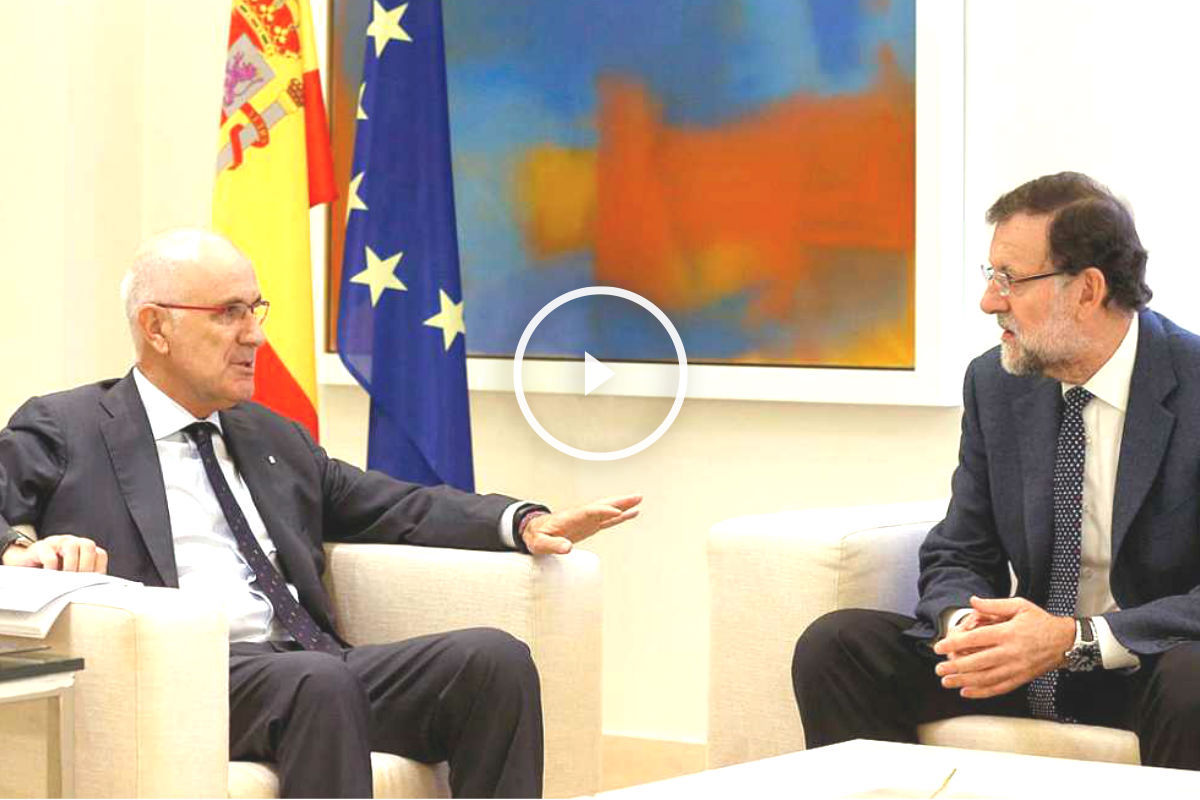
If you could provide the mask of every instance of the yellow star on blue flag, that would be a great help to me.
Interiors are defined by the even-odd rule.
[[[465,335],[463,302],[454,303],[444,291],[439,290],[440,311],[423,323],[428,326],[442,329],[444,347],[448,351],[458,335]]]

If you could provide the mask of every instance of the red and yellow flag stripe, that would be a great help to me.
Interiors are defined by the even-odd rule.
[[[335,199],[332,158],[308,0],[235,0],[231,16],[213,205],[213,228],[230,238],[254,263],[263,297],[272,303],[266,342],[257,357],[255,400],[305,425],[316,437],[318,432],[316,371],[309,222],[309,207]]]

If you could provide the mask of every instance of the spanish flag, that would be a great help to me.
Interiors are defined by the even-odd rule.
[[[316,438],[318,429],[311,263],[309,239],[309,208],[335,198],[332,160],[308,0],[234,0],[232,10],[224,84],[213,209],[213,228],[226,236],[253,261],[263,297],[272,303],[266,344],[257,352],[255,400],[303,424]]]

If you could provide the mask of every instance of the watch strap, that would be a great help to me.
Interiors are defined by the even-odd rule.
[[[1089,645],[1097,641],[1094,623],[1090,617],[1076,617],[1076,642],[1074,646]]]
[[[18,529],[10,527],[0,535],[0,560],[2,560],[5,553],[12,545],[20,543],[25,547],[32,545],[36,541]]]
[[[1082,672],[1102,668],[1103,662],[1101,650],[1093,621],[1087,617],[1075,617],[1076,633],[1072,648],[1065,653],[1066,661],[1066,669],[1071,672]]]
[[[535,504],[526,504],[518,509],[515,515],[513,530],[514,543],[518,552],[528,554],[529,550],[523,538],[525,528],[532,519],[550,513],[546,506]]]

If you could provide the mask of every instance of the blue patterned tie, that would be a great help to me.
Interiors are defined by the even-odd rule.
[[[273,608],[275,615],[300,645],[306,649],[319,651],[340,657],[343,650],[330,635],[321,630],[311,616],[290,593],[282,576],[269,560],[258,543],[221,470],[212,443],[213,424],[207,422],[197,422],[186,427],[184,431],[197,445],[206,474],[241,553],[255,574],[255,584],[267,597]]]
[[[1085,455],[1085,438],[1082,410],[1094,396],[1083,387],[1074,387],[1065,394],[1065,404],[1058,437],[1053,477],[1053,498],[1054,520],[1050,584],[1046,610],[1053,615],[1075,617],[1080,568],[1083,478]],[[1053,670],[1034,679],[1029,686],[1028,699],[1033,716],[1041,719],[1074,721],[1061,715],[1057,703],[1058,689],[1063,670]]]

